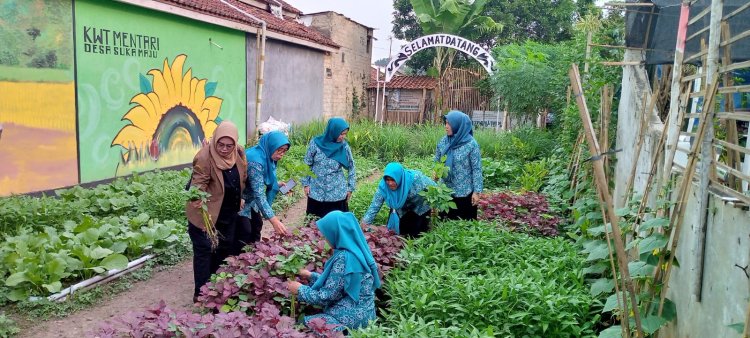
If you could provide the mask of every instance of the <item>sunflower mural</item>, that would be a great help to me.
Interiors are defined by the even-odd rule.
[[[140,78],[141,93],[134,95],[130,102],[135,105],[121,119],[131,122],[120,130],[111,143],[112,147],[118,146],[122,148],[121,159],[117,171],[117,175],[153,168],[185,163],[189,162],[200,147],[204,139],[211,136],[221,120],[219,114],[223,99],[213,96],[217,83],[194,77],[190,68],[183,74],[183,67],[187,56],[182,54],[175,57],[171,66],[165,58],[162,69],[153,69],[146,73],[152,77],[151,82],[141,73]]]

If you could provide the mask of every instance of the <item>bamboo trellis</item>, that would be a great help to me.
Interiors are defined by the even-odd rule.
[[[705,89],[708,85],[705,80],[707,67],[701,67],[700,72],[694,75],[681,76],[680,81],[691,85],[694,90],[689,97],[689,101],[684,106],[685,113],[680,134],[680,139],[682,143],[695,141],[695,129],[699,120],[704,118],[708,112],[715,108],[715,121],[719,129],[711,141],[714,153],[709,167],[710,187],[728,199],[750,205],[750,145],[747,140],[750,136],[747,126],[750,122],[750,108],[735,108],[733,93],[750,98],[750,85],[744,84],[739,85],[734,83],[733,71],[750,68],[750,61],[732,62],[730,56],[732,45],[739,42],[750,43],[750,30],[733,34],[729,30],[728,21],[744,11],[748,11],[750,4],[746,4],[727,14],[722,17],[722,31],[720,45],[724,52],[720,56],[718,97],[715,101],[716,108],[701,107],[707,94]],[[685,61],[692,61],[707,54],[706,50],[686,57]],[[695,23],[703,16],[708,15],[710,11],[704,11],[691,19],[689,23]],[[696,33],[688,36],[688,40],[698,38],[702,35]],[[687,153],[684,146],[677,150]]]

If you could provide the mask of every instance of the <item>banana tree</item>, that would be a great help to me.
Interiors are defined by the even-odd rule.
[[[487,16],[481,15],[488,0],[410,0],[415,14],[424,34],[446,33],[460,36],[469,39],[476,38],[479,33],[498,31],[502,30],[503,26]],[[445,70],[451,67],[457,50],[443,47],[437,47],[436,56],[433,62],[433,67],[438,79],[438,89],[436,97],[439,109],[444,110],[442,106],[442,79]],[[439,114],[435,114],[436,121]]]

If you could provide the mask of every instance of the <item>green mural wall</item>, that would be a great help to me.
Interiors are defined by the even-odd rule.
[[[244,33],[230,30],[167,14],[109,1],[77,0],[75,4],[75,46],[77,71],[79,154],[81,182],[90,182],[140,171],[189,163],[205,139],[210,138],[219,122],[230,119],[239,127],[240,143],[245,144],[246,126],[246,74]]]

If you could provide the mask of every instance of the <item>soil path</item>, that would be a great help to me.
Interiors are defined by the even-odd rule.
[[[38,338],[44,337],[67,338],[77,338],[89,336],[92,331],[98,328],[99,324],[118,315],[133,311],[139,311],[157,304],[159,300],[164,300],[171,309],[190,309],[192,305],[193,280],[192,257],[166,270],[154,272],[150,279],[134,283],[130,289],[94,307],[74,313],[64,318],[36,323],[21,323],[22,327],[19,337]],[[284,223],[289,227],[299,224],[305,218],[306,200],[303,198],[279,215]],[[263,228],[262,234],[265,238],[273,231],[273,227],[267,221]]]

